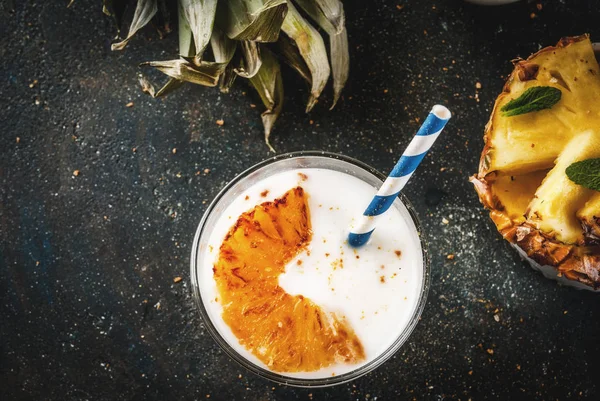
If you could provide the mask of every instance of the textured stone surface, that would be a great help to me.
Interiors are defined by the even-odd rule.
[[[493,101],[511,68],[509,60],[554,43],[562,36],[590,32],[600,42],[600,14],[597,1],[544,1],[540,12],[534,3],[521,2],[500,8],[485,8],[457,1],[414,1],[346,2],[352,61],[350,82],[336,111],[327,112],[330,92],[309,116],[303,113],[307,90],[291,71],[286,70],[286,104],[271,141],[279,152],[307,149],[327,150],[352,156],[387,172],[433,103],[444,102],[456,115],[405,191],[419,213],[430,242],[433,277],[429,301],[417,329],[404,348],[374,372],[351,383],[328,389],[295,389],[271,384],[244,371],[224,355],[207,333],[195,309],[189,286],[189,255],[194,232],[206,205],[226,182],[242,170],[271,155],[261,140],[260,100],[240,81],[230,95],[221,95],[218,90],[188,86],[164,100],[152,100],[139,92],[136,80],[137,64],[145,60],[173,58],[177,39],[173,35],[160,42],[152,28],[142,31],[123,53],[110,52],[113,22],[101,14],[101,1],[78,0],[67,10],[66,1],[6,2],[0,13],[0,156],[0,389],[5,400],[136,400],[199,399],[235,400],[516,399],[598,399],[597,361],[600,357],[600,304],[596,295],[558,286],[524,265],[495,231],[466,178],[476,171],[483,129]],[[17,3],[15,13],[9,13],[10,3]]]

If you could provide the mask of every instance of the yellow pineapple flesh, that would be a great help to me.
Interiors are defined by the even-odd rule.
[[[520,176],[501,176],[496,179],[492,188],[493,193],[498,200],[503,206],[506,213],[510,219],[521,222],[525,222],[525,215],[528,207],[535,193],[536,189],[542,182],[548,170],[540,170],[540,171]]]
[[[513,74],[509,79],[502,94],[498,98],[486,134],[486,148],[480,174],[495,171],[501,174],[522,174],[546,168],[551,168],[567,142],[574,136],[588,129],[600,126],[600,71],[589,37],[579,37],[561,43],[555,48],[544,49],[528,59],[517,63]],[[533,86],[552,86],[562,91],[562,99],[550,109],[505,118],[500,111],[501,107]]]

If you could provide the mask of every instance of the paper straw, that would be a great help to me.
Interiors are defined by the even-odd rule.
[[[348,243],[353,247],[364,245],[369,239],[377,224],[378,217],[387,211],[425,156],[452,115],[446,107],[439,105],[435,105],[411,142],[371,202],[355,225],[351,229],[348,238]]]

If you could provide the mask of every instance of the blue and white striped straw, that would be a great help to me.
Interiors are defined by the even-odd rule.
[[[369,239],[376,226],[378,217],[387,211],[425,156],[452,115],[446,107],[439,105],[435,105],[411,142],[359,220],[351,229],[348,238],[348,243],[353,247],[364,245]]]

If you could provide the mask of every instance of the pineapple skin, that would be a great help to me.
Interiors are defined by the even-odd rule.
[[[484,134],[485,146],[482,152],[478,173],[470,178],[480,199],[502,236],[518,248],[531,264],[554,269],[559,280],[577,287],[600,291],[600,194],[575,185],[567,179],[563,169],[572,161],[600,156],[600,109],[594,106],[600,103],[600,67],[595,59],[591,58],[589,35],[562,38],[556,46],[546,47],[525,60],[516,60],[515,66],[495,104]],[[550,112],[546,110],[514,117],[507,122],[501,119],[500,108],[518,93],[537,85],[555,86],[562,90],[563,98],[555,107],[562,108],[569,107],[569,118],[553,119]],[[569,74],[558,74],[553,70],[552,81],[535,81],[539,74],[548,72],[546,67],[536,64],[545,57],[556,52],[574,50],[578,61],[586,66],[586,79],[584,85],[592,88],[588,97],[589,103],[573,101],[572,92],[565,89],[561,80],[573,80]],[[522,139],[511,124],[529,128],[542,122],[553,128],[553,137],[533,131],[533,138]],[[583,129],[578,134],[580,148],[574,140],[572,153],[564,147],[573,137],[573,130],[569,136],[566,131],[581,123],[592,130]],[[499,126],[503,130],[505,143],[501,143],[491,136]],[[511,147],[520,140],[524,146]],[[581,150],[587,138],[587,150]],[[554,216],[553,221],[545,216]],[[577,106],[575,111],[569,104]],[[523,156],[529,152],[528,160]],[[532,150],[535,154],[531,163]],[[547,205],[545,199],[551,200]]]
[[[587,243],[600,243],[600,192],[596,192],[577,213],[577,217],[584,232],[584,234]]]

